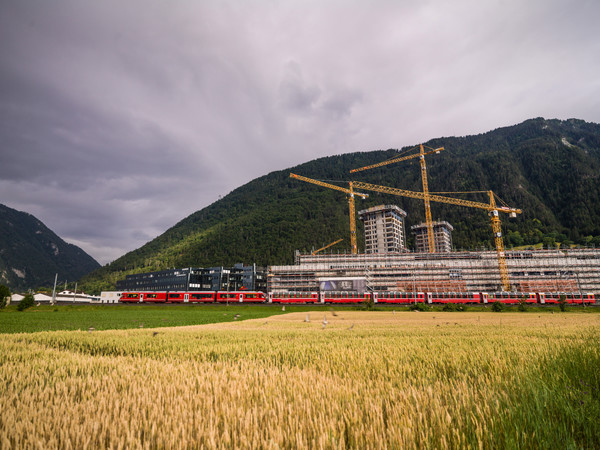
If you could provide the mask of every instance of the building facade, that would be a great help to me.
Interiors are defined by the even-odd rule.
[[[127,275],[125,279],[117,281],[116,290],[120,292],[125,291],[222,291],[253,290],[267,291],[267,278],[266,269],[255,265],[246,266],[242,264],[236,264],[232,267],[190,268],[174,269],[152,272]]]
[[[453,228],[451,224],[445,221],[437,221],[432,223],[433,227],[435,253],[452,251],[452,234]],[[426,223],[422,223],[420,224],[411,226],[411,230],[415,237],[415,251],[419,253],[429,253],[429,242]]]
[[[405,211],[395,205],[380,205],[359,211],[359,218],[363,221],[364,229],[365,253],[373,254],[398,253],[404,251],[406,246],[404,219],[407,215]]]

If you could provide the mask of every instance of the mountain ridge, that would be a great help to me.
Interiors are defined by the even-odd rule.
[[[145,245],[123,256],[81,280],[96,289],[109,287],[129,273],[159,270],[170,267],[231,265],[238,262],[272,265],[293,263],[294,249],[308,251],[348,235],[348,208],[345,194],[288,178],[291,171],[314,179],[347,181],[351,179],[416,191],[422,191],[420,168],[417,159],[354,174],[348,173],[351,169],[383,161],[397,154],[399,150],[389,149],[344,154],[316,159],[285,170],[274,171],[237,188],[218,201],[188,216]],[[423,144],[435,148],[444,146],[446,150],[438,155],[428,155],[427,160],[429,190],[433,192],[492,190],[511,206],[523,209],[523,214],[513,221],[502,218],[506,245],[571,243],[600,245],[600,214],[597,209],[600,199],[600,125],[576,119],[565,120],[536,118],[514,125],[471,136],[435,138]],[[493,240],[489,219],[484,211],[432,203],[433,218],[449,221],[455,228],[453,236],[456,248],[492,248]],[[424,220],[423,202],[370,192],[367,201],[357,200],[357,210],[383,203],[397,204],[408,213],[406,229]],[[350,242],[346,239],[331,251],[348,251]],[[362,244],[362,227],[358,221],[359,249]],[[484,196],[475,199],[488,203]]]
[[[8,285],[13,290],[20,290],[50,285],[54,282],[55,274],[58,273],[61,281],[75,281],[84,275],[100,267],[100,264],[80,248],[63,240],[38,219],[31,214],[13,209],[0,204],[0,283]]]

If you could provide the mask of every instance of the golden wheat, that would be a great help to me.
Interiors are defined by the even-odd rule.
[[[543,314],[339,312],[337,316],[329,315],[326,329],[321,326],[322,313],[311,313],[309,323],[304,312],[251,321],[182,328],[92,332],[49,332],[1,336],[0,347],[0,447],[5,448],[343,448],[491,447],[499,442],[531,445],[538,438],[531,434],[536,426],[510,427],[522,416],[513,390],[528,386],[519,396],[528,396],[536,384],[530,384],[555,357],[570,349],[586,347],[589,337],[598,332],[599,320],[596,314]],[[539,385],[551,395],[559,394],[539,379]],[[550,401],[536,391],[534,401]]]

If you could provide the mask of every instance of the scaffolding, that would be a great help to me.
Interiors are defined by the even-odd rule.
[[[296,265],[282,266],[270,266],[269,271],[269,290],[279,292],[302,291],[318,291],[320,280],[345,277],[364,278],[369,290],[380,291],[474,292],[493,292],[501,290],[502,282],[498,267],[496,251],[469,252],[465,251],[433,254],[419,253],[379,254],[328,254],[320,255],[296,253]],[[600,249],[578,249],[558,250],[527,250],[506,252],[506,263],[511,282],[511,290],[519,292],[567,292],[600,293]]]

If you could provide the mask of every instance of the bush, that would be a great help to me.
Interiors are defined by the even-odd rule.
[[[467,307],[463,304],[447,303],[443,306],[442,311],[449,312],[462,312],[467,310]]]
[[[412,304],[409,308],[412,311],[422,311],[424,312],[432,310],[428,304],[419,302],[419,303]]]
[[[35,303],[33,295],[29,294],[27,294],[18,304],[17,309],[18,311],[22,311],[33,306],[34,306]]]
[[[526,309],[525,304],[526,306],[525,298],[524,296],[520,296],[518,302],[518,310],[524,312],[522,311],[526,311]]]
[[[372,295],[369,295],[367,299],[363,302],[362,307],[363,310],[374,310],[374,305],[375,307],[374,301]]]
[[[4,308],[7,304],[7,300],[10,296],[11,295],[10,291],[8,287],[4,285],[0,285],[0,309]]]
[[[496,312],[500,312],[504,310],[504,304],[500,303],[499,301],[495,301],[492,305],[492,311]]]

